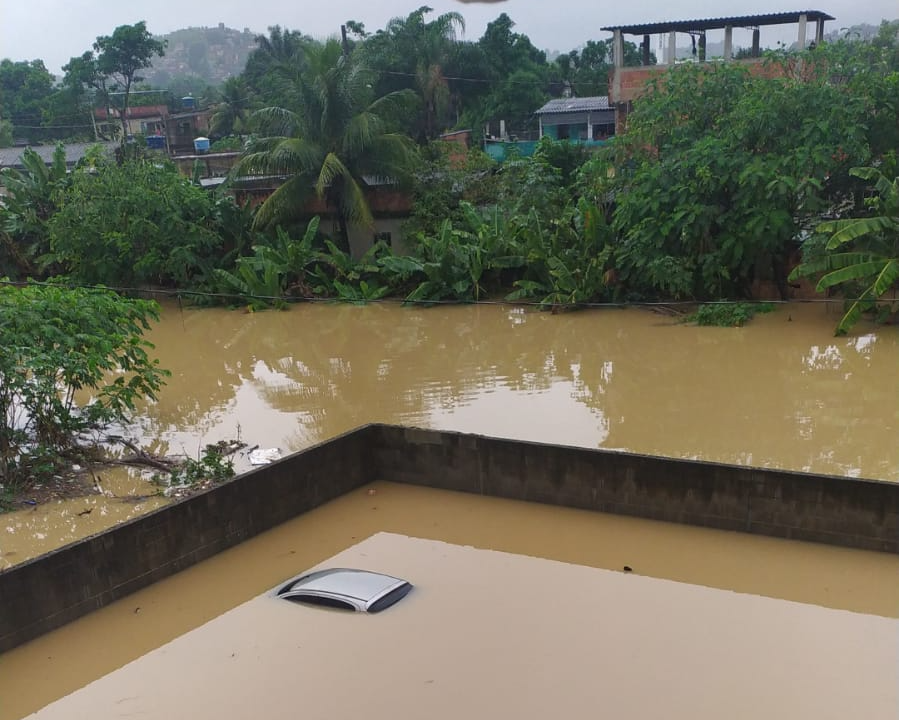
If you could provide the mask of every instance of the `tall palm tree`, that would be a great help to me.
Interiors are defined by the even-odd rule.
[[[348,251],[348,226],[354,223],[372,226],[373,220],[364,189],[374,177],[399,182],[409,177],[414,157],[414,144],[407,136],[391,131],[391,125],[408,101],[408,91],[397,91],[378,98],[373,97],[373,76],[365,66],[344,55],[339,41],[329,40],[323,44],[310,46],[304,54],[304,70],[295,75],[283,94],[284,106],[264,108],[253,113],[252,120],[258,133],[232,171],[232,176],[273,175],[286,179],[258,209],[255,222],[258,227],[272,226],[299,219],[312,195],[320,197],[334,213],[338,223],[338,245]]]
[[[389,67],[391,71],[406,70],[413,77],[409,85],[416,89],[422,104],[421,139],[433,139],[442,128],[441,123],[446,117],[450,96],[444,69],[449,61],[454,45],[465,28],[464,18],[459,12],[448,12],[440,15],[433,20],[427,21],[425,16],[433,10],[424,6],[404,17],[390,19],[384,31],[367,42],[375,56],[377,66]]]

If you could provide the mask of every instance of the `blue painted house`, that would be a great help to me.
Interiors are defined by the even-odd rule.
[[[589,144],[601,144],[615,134],[615,110],[609,106],[608,96],[578,98],[572,97],[553,99],[548,102],[536,112],[539,122],[541,138],[546,136],[556,140],[566,140]]]
[[[607,96],[578,98],[568,97],[551,100],[535,112],[539,122],[539,138],[548,137],[557,141],[567,141],[590,146],[602,146],[615,134],[615,111],[609,104]],[[528,157],[533,154],[537,144],[535,140],[486,139],[484,148],[488,155],[498,161],[502,161],[513,152],[522,157]]]

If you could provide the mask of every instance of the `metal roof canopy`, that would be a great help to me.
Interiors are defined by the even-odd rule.
[[[596,96],[592,97],[570,98],[559,98],[550,100],[543,106],[535,112],[536,115],[549,114],[574,113],[593,111],[605,111],[614,110],[609,105],[608,96]]]
[[[647,35],[674,32],[684,32],[723,29],[730,27],[755,27],[799,23],[801,17],[805,16],[807,21],[822,21],[835,20],[833,16],[818,10],[797,11],[752,15],[715,18],[674,21],[632,25],[608,26],[599,29],[610,32],[619,31],[624,34],[641,35]]]

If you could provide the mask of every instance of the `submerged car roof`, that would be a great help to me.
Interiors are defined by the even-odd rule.
[[[280,598],[299,600],[319,598],[327,598],[346,602],[363,612],[372,611],[378,601],[394,593],[396,598],[379,606],[378,609],[388,606],[406,594],[413,587],[405,580],[388,575],[364,570],[341,568],[332,568],[304,574],[293,579],[281,586],[277,593]]]

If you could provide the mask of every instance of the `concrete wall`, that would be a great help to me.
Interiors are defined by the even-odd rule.
[[[205,559],[364,484],[371,479],[369,448],[366,433],[354,432],[243,475],[223,485],[0,573],[0,651],[1,653]]]
[[[369,482],[380,479],[446,489],[850,547],[899,553],[899,484],[740,467],[381,425],[370,425],[236,478],[228,483],[0,573],[0,652],[6,651]]]
[[[884,482],[790,472],[506,440],[472,435],[374,425],[373,451],[380,479],[508,498],[545,503],[707,527],[838,545],[852,548],[899,553],[899,483]]]

